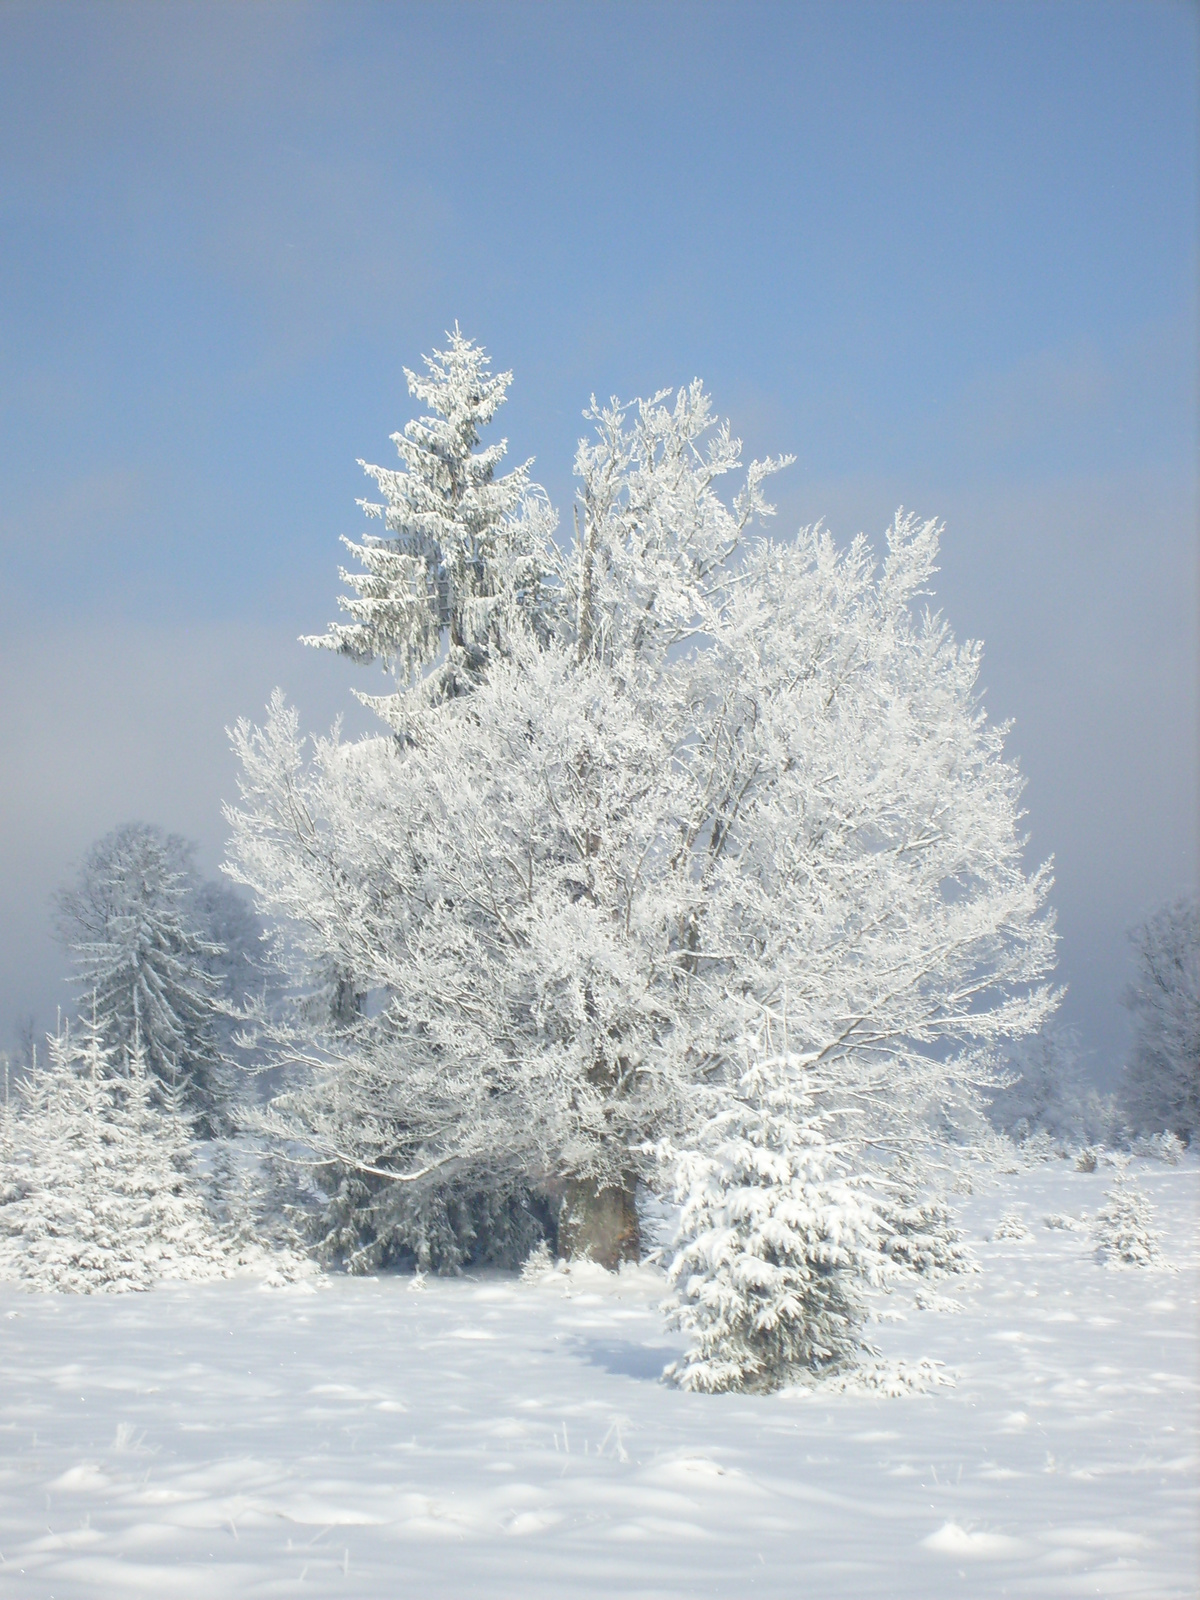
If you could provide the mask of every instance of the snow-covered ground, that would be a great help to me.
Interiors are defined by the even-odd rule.
[[[1094,1261],[1087,1232],[1042,1221],[1094,1212],[1114,1173],[1079,1174],[1063,1162],[1004,1175],[982,1169],[961,1210],[984,1272],[941,1284],[932,1310],[894,1294],[873,1336],[892,1363],[930,1357],[953,1369],[956,1383],[911,1396],[797,1391],[754,1398],[681,1394],[656,1380],[677,1347],[654,1306],[662,1281],[647,1268],[614,1279],[590,1269],[528,1285],[499,1275],[447,1281],[317,1279],[271,1290],[248,1280],[175,1285],[128,1297],[38,1296],[0,1285],[3,1392],[0,1425],[0,1592],[17,1600],[317,1595],[501,1600],[802,1597],[1074,1596],[1193,1597],[1197,1572],[1197,1165],[1137,1164],[1132,1175],[1155,1202],[1172,1270],[1108,1270]],[[1029,1224],[1029,1238],[989,1239],[1001,1213],[1017,1210]]]

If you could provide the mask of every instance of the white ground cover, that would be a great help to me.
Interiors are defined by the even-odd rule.
[[[500,1274],[442,1281],[321,1279],[272,1288],[247,1280],[165,1285],[137,1297],[38,1295],[0,1284],[0,1592],[14,1600],[298,1596],[535,1600],[717,1596],[725,1600],[972,1596],[1194,1596],[1197,1565],[1197,1164],[1135,1163],[1130,1175],[1156,1205],[1169,1269],[1111,1269],[1096,1262],[1087,1226],[1114,1172],[1076,1173],[1064,1161],[1007,1174],[978,1168],[961,1214],[984,1271],[941,1283],[921,1310],[910,1293],[890,1296],[872,1333],[887,1362],[943,1361],[956,1381],[916,1395],[795,1390],[765,1397],[685,1395],[657,1381],[679,1347],[656,1309],[662,1277],[646,1267],[613,1278],[589,1268],[528,1285]],[[990,1239],[1002,1212],[1023,1217],[1029,1237]]]

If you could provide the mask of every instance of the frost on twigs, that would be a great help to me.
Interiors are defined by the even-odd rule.
[[[860,1332],[866,1315],[861,1289],[881,1282],[888,1271],[880,1247],[880,1217],[865,1186],[845,1174],[838,1147],[827,1142],[820,1117],[811,1107],[795,1058],[761,1053],[752,1042],[736,1092],[725,1095],[690,1152],[674,1152],[675,1182],[682,1209],[667,1303],[670,1322],[691,1337],[691,1348],[664,1374],[683,1388],[713,1392],[732,1390],[767,1391],[819,1374],[838,1372],[854,1364],[866,1348]]]
[[[1152,1267],[1164,1264],[1159,1233],[1153,1226],[1154,1208],[1145,1195],[1120,1174],[1113,1188],[1108,1190],[1094,1220],[1094,1236],[1098,1258],[1108,1266]]]

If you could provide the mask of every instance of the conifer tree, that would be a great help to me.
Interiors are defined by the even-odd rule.
[[[156,1103],[146,1057],[136,1032],[122,1070],[115,1065],[103,1016],[93,1011],[74,1035],[66,1029],[50,1039],[48,1065],[21,1081],[6,1111],[0,1151],[0,1273],[42,1290],[123,1292],[147,1288],[160,1278],[206,1276],[221,1270],[228,1256],[191,1175],[191,1127],[186,1117],[164,1112]]]
[[[106,1046],[118,1061],[130,1055],[137,1039],[151,1072],[167,1090],[183,1089],[205,1132],[212,1134],[226,1123],[231,1078],[219,1047],[224,946],[206,935],[204,911],[195,900],[200,881],[192,863],[192,847],[184,840],[143,822],[123,824],[96,842],[86,854],[75,882],[56,895],[59,936],[74,960],[74,980],[83,995],[81,1022],[93,1011],[103,1019]]]
[[[1121,1267],[1150,1267],[1161,1263],[1160,1235],[1153,1225],[1154,1208],[1142,1191],[1128,1181],[1125,1173],[1121,1170],[1113,1187],[1107,1191],[1093,1221],[1093,1230],[1098,1257],[1106,1264]]]
[[[1200,904],[1183,899],[1154,913],[1133,933],[1137,973],[1126,999],[1136,1021],[1134,1050],[1125,1075],[1124,1102],[1135,1127],[1151,1134],[1169,1131],[1186,1143],[1200,1135]]]
[[[379,487],[383,502],[359,502],[368,516],[384,523],[385,535],[343,541],[364,571],[339,573],[353,593],[337,603],[353,618],[303,642],[335,650],[362,664],[380,659],[402,686],[446,652],[437,671],[423,684],[424,695],[434,700],[466,693],[477,681],[491,655],[503,646],[510,609],[518,606],[537,627],[545,601],[547,544],[555,522],[543,492],[530,480],[530,461],[499,478],[496,471],[507,450],[504,439],[479,450],[480,434],[504,402],[512,373],[489,374],[487,352],[462,335],[456,324],[447,349],[425,358],[426,377],[404,369],[410,393],[430,409],[391,437],[403,464],[401,470],[359,463]],[[390,721],[407,713],[402,696],[360,696]]]
[[[786,1382],[852,1365],[862,1349],[863,1287],[883,1281],[887,1268],[881,1246],[885,1229],[869,1189],[846,1172],[846,1154],[827,1139],[824,1123],[806,1087],[804,1063],[752,1039],[736,1086],[717,1096],[714,1109],[687,1150],[672,1153],[677,1197],[682,1205],[667,1306],[672,1322],[691,1336],[691,1349],[667,1372],[681,1387],[706,1391],[775,1389]]]

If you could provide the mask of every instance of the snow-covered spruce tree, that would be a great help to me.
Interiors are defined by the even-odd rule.
[[[598,438],[579,447],[579,535],[561,559],[545,544],[537,570],[554,574],[528,610],[502,572],[491,580],[504,628],[465,696],[431,695],[420,682],[382,708],[403,738],[303,744],[295,715],[276,699],[264,729],[238,725],[243,804],[232,813],[231,869],[277,926],[280,954],[300,993],[325,1007],[305,1049],[279,1035],[297,1070],[274,1125],[335,1174],[343,1253],[383,1240],[410,1249],[415,1219],[463,1183],[498,1197],[536,1188],[561,1200],[560,1247],[611,1262],[637,1250],[634,1184],[654,1171],[651,1144],[701,1138],[703,1094],[740,1076],[739,1042],[765,1013],[787,1014],[791,1054],[810,1077],[812,1104],[852,1163],[886,1160],[970,1110],[996,1044],[1040,1025],[1054,1002],[1043,981],[1054,960],[1047,871],[1025,875],[1018,827],[1021,781],[976,699],[979,647],[957,645],[941,620],[915,611],[936,567],[937,526],[898,516],[880,567],[860,538],[844,553],[818,528],[785,543],[747,539],[772,463],[752,463],[730,504],[717,491],[740,467],[740,449],[698,385],[630,407],[592,407]]]
[[[452,1266],[468,1256],[519,1260],[545,1232],[544,1206],[530,1192],[528,1172],[495,1129],[515,1113],[500,1081],[468,1088],[432,1038],[406,1050],[422,1032],[420,1017],[400,1018],[404,985],[392,985],[393,910],[402,906],[403,884],[392,883],[392,843],[356,859],[327,833],[334,816],[299,783],[300,811],[287,810],[276,826],[277,783],[299,768],[296,722],[277,699],[265,737],[238,728],[251,798],[266,806],[239,834],[233,876],[254,887],[262,906],[284,922],[277,949],[295,987],[291,1015],[282,1027],[262,1031],[293,1070],[269,1127],[316,1143],[316,1173],[329,1194],[322,1251],[365,1271],[397,1251],[413,1254],[420,1265]],[[552,616],[553,511],[526,465],[497,478],[505,442],[478,449],[480,433],[503,402],[512,374],[489,375],[487,354],[454,329],[447,348],[426,359],[426,378],[406,370],[410,391],[430,409],[393,436],[404,470],[364,466],[383,492],[385,505],[362,503],[368,514],[383,519],[388,536],[349,545],[365,573],[341,575],[356,593],[338,601],[354,620],[306,641],[361,661],[379,660],[397,678],[396,694],[360,697],[392,727],[395,739],[368,741],[351,754],[356,778],[383,793],[400,757],[479,685],[490,662],[504,659],[512,636],[547,642]],[[419,1184],[407,1188],[402,1154],[445,1140],[451,1129],[457,1135],[453,1159],[418,1159]],[[356,922],[368,903],[384,916],[385,937]],[[368,820],[351,799],[352,834]],[[482,1127],[467,1135],[489,1101]],[[317,762],[340,759],[331,748]],[[381,994],[393,1002],[376,1014]]]
[[[1171,1132],[1186,1143],[1200,1134],[1200,908],[1195,901],[1181,900],[1156,912],[1133,933],[1137,973],[1126,1000],[1135,1017],[1135,1047],[1126,1071],[1123,1098],[1133,1127],[1147,1133]]]
[[[129,1054],[138,1038],[150,1069],[165,1088],[183,1089],[205,1132],[216,1132],[226,1121],[230,1093],[229,1072],[220,1052],[224,947],[207,935],[205,906],[195,900],[201,884],[192,862],[192,845],[145,822],[118,826],[90,847],[73,884],[56,895],[58,934],[74,961],[74,980],[81,992],[81,1022],[94,1012],[104,1019],[105,1041],[118,1061]]]
[[[862,1349],[863,1285],[880,1283],[887,1268],[880,1246],[885,1230],[871,1193],[847,1171],[844,1152],[826,1138],[825,1122],[814,1106],[804,1063],[749,1040],[737,1083],[707,1096],[713,1103],[701,1136],[689,1150],[667,1150],[681,1212],[667,1306],[671,1322],[691,1336],[691,1349],[666,1373],[684,1388],[708,1391],[775,1389],[790,1381],[852,1365]]]
[[[1121,1172],[1113,1188],[1106,1193],[1094,1219],[1094,1236],[1098,1257],[1108,1265],[1146,1267],[1161,1263],[1160,1237],[1153,1225],[1154,1208],[1144,1194]]]
[[[191,1128],[185,1119],[165,1113],[156,1105],[145,1055],[136,1036],[122,1071],[115,1067],[102,1018],[92,1015],[73,1036],[67,1029],[49,1040],[49,1064],[22,1080],[6,1108],[0,1150],[0,1275],[42,1290],[122,1292],[148,1288],[158,1279],[208,1276],[220,1271],[228,1255],[190,1173]]]
[[[405,369],[409,392],[430,409],[391,437],[404,466],[399,470],[360,463],[384,496],[383,503],[359,502],[368,515],[384,522],[385,536],[368,535],[361,544],[342,539],[364,571],[339,573],[354,593],[337,602],[353,620],[303,642],[335,650],[362,664],[379,660],[403,685],[436,662],[422,689],[434,701],[469,692],[504,639],[514,608],[536,629],[544,602],[546,546],[555,522],[544,492],[530,480],[530,461],[499,478],[495,473],[506,452],[506,440],[478,449],[480,434],[504,402],[512,373],[490,374],[487,352],[462,335],[456,324],[447,349],[425,358],[426,377]],[[401,695],[362,697],[387,719],[404,722],[412,704]]]

